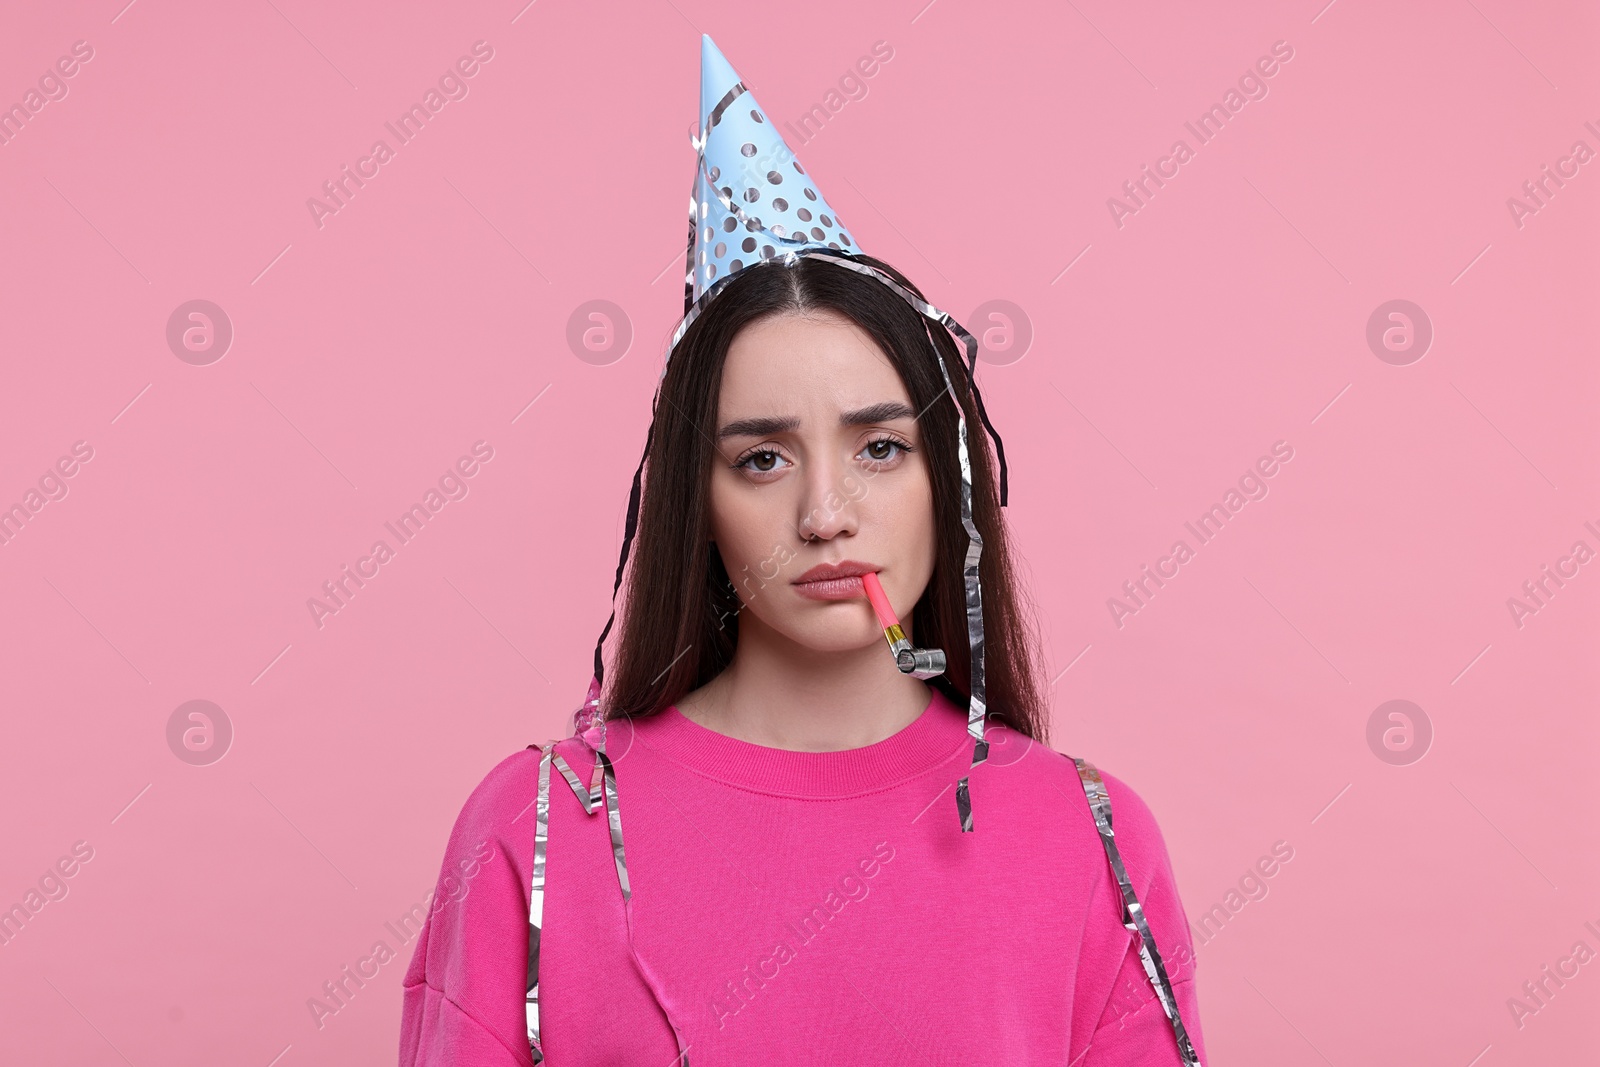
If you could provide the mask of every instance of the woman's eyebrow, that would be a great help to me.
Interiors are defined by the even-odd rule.
[[[718,441],[737,436],[765,436],[799,429],[799,419],[795,416],[762,416],[735,420],[725,425],[717,431],[716,437]]]
[[[917,417],[916,412],[906,404],[898,402],[882,402],[854,411],[841,413],[840,425],[844,427],[890,421],[907,418],[913,419]]]
[[[737,436],[766,436],[798,429],[801,421],[795,416],[761,416],[735,420],[719,429],[716,436],[718,441]],[[916,412],[904,403],[886,401],[856,410],[841,413],[840,426],[845,427],[891,421],[906,418],[916,419]]]

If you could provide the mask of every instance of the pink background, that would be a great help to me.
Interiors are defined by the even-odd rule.
[[[1005,323],[968,317],[989,299],[1015,304],[1034,334],[979,370],[1010,460],[1013,522],[1045,624],[1057,749],[1088,757],[1136,787],[1162,822],[1191,920],[1222,904],[1254,862],[1284,840],[1295,856],[1199,950],[1203,1031],[1216,1064],[1569,1064],[1592,1047],[1600,962],[1589,962],[1519,1027],[1506,1002],[1600,928],[1595,712],[1600,562],[1589,562],[1520,627],[1506,601],[1581,540],[1600,551],[1593,320],[1600,161],[1592,161],[1519,227],[1506,202],[1600,125],[1593,4],[1244,2],[1144,13],[1102,0],[1013,10],[953,1],[783,7],[676,0],[628,5],[201,3],[11,5],[0,40],[0,103],[18,101],[80,39],[94,55],[1,151],[0,507],[18,503],[78,440],[94,455],[0,552],[4,721],[0,906],[20,901],[78,840],[94,855],[0,952],[0,1060],[36,1064],[391,1064],[409,945],[319,1030],[306,1002],[431,891],[459,804],[494,763],[524,745],[562,735],[588,680],[664,340],[678,314],[701,30],[711,33],[775,121],[795,122],[882,40],[894,54],[808,143],[790,142],[866,250],[897,264],[975,332]],[[319,229],[306,204],[454,63],[481,39],[494,51],[454,100]],[[317,627],[306,604],[481,439],[494,457],[344,608]],[[1120,628],[1106,602],[1156,560],[1278,440],[1294,458]],[[214,701],[234,730],[225,759],[191,766],[168,745],[168,719],[187,700]],[[1421,306],[1435,334],[1422,358],[1394,366],[1367,346],[1368,317],[1395,298]],[[165,338],[173,311],[194,298],[220,305],[235,337],[209,366],[180,361]],[[1280,40],[1294,53],[1210,144],[1184,130]],[[569,317],[588,300],[612,300],[632,322],[632,346],[579,359],[566,340]],[[1433,739],[1381,760],[1366,731],[1375,708],[1397,698],[1420,707]],[[1119,228],[1106,203],[1181,137],[1195,156]]]

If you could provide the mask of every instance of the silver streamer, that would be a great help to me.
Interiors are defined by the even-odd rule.
[[[594,800],[591,795],[582,785],[566,760],[559,753],[554,756],[554,765],[560,771],[587,814],[593,814]]]
[[[615,768],[605,750],[606,738],[605,721],[600,712],[598,683],[592,681],[588,698],[574,715],[574,732],[590,750],[595,759],[593,783],[588,792],[562,756],[556,755],[554,761],[587,814],[593,815],[604,806],[615,867],[623,900],[623,910],[630,956],[674,1033],[679,1049],[677,1064],[688,1067],[687,1043],[682,1032],[667,1010],[655,977],[633,947],[632,894],[626,863]],[[541,799],[546,795],[548,788],[548,770],[541,768]],[[536,866],[538,884],[542,886],[542,866]],[[541,1062],[536,1051],[535,1064]]]
[[[539,767],[534,855],[530,888],[529,935],[526,977],[526,1026],[533,1062],[536,1066],[544,1061],[539,1030],[538,979],[545,885],[548,832],[550,769],[555,741],[543,747]]]
[[[1181,1019],[1176,1000],[1160,954],[1115,843],[1109,794],[1097,769],[1082,758],[1068,757],[1073,760],[1090,805],[1099,835],[1120,890],[1123,903],[1123,922],[1128,931],[1139,939],[1139,955],[1148,979],[1173,1029],[1184,1067],[1202,1067]]]

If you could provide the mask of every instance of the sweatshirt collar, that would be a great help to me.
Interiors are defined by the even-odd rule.
[[[759,745],[713,731],[686,717],[674,704],[653,715],[630,721],[636,734],[631,738],[618,737],[624,746],[633,741],[705,776],[739,788],[772,795],[823,799],[856,796],[888,788],[934,768],[959,754],[970,743],[966,711],[954,705],[939,689],[929,685],[930,700],[919,717],[893,735],[864,747],[826,752],[796,751]]]

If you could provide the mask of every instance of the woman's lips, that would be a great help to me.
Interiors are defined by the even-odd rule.
[[[793,587],[801,596],[817,600],[840,600],[865,597],[865,589],[860,575],[814,581],[793,583]]]

